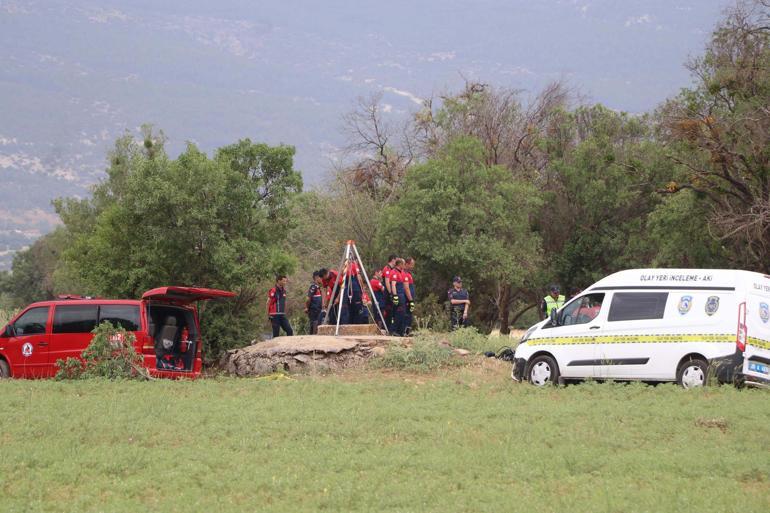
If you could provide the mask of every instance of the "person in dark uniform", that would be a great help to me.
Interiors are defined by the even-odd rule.
[[[411,332],[413,320],[413,314],[416,304],[416,295],[414,279],[412,274],[415,266],[415,259],[409,256],[405,261],[403,273],[404,277],[405,288],[409,295],[406,306],[405,315],[404,335],[409,335]]]
[[[450,330],[453,331],[461,327],[466,327],[470,303],[468,291],[462,287],[462,279],[458,276],[453,277],[453,288],[449,289],[448,294],[448,298],[450,305]]]
[[[321,321],[320,317],[323,307],[323,299],[321,287],[322,281],[318,271],[313,272],[313,282],[309,287],[305,304],[305,312],[307,313],[309,322],[309,333],[312,335],[317,334],[318,326]]]
[[[266,306],[268,315],[272,326],[273,338],[278,337],[282,328],[287,336],[293,336],[293,331],[286,314],[286,291],[285,287],[289,279],[284,275],[277,275],[275,285],[269,292]]]

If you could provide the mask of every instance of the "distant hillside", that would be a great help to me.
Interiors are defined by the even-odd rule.
[[[0,171],[0,268],[7,268],[11,254],[54,226],[50,200],[61,195],[83,196],[104,171],[106,153],[115,139],[149,121],[169,135],[168,150],[175,156],[189,140],[207,151],[245,137],[274,144],[282,142],[297,146],[296,164],[309,184],[319,183],[345,141],[339,132],[340,116],[350,109],[356,97],[380,90],[394,121],[418,107],[421,99],[461,85],[464,76],[531,92],[554,79],[566,79],[591,101],[600,101],[613,108],[637,112],[646,111],[690,81],[682,65],[688,55],[699,52],[725,1],[721,0],[541,0],[481,0],[472,5],[458,0],[370,2],[314,1],[279,2],[168,0],[163,2],[102,0],[5,0],[0,3]]]

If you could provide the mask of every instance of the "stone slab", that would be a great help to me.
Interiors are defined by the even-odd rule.
[[[381,335],[382,333],[376,324],[360,324],[356,325],[339,325],[339,336],[364,335]],[[318,327],[318,335],[322,335],[335,336],[336,325],[331,324],[329,325],[322,325]]]

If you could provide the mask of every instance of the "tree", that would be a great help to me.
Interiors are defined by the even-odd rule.
[[[204,319],[219,323],[218,330],[208,332],[207,342],[217,350],[249,342],[254,336],[253,308],[260,294],[258,287],[259,281],[276,272],[286,272],[294,267],[294,259],[281,247],[292,224],[286,213],[291,196],[301,190],[301,177],[292,167],[293,148],[258,145],[245,140],[219,150],[212,160],[192,145],[174,161],[159,151],[151,155],[123,139],[118,141],[107,180],[98,186],[92,199],[78,202],[58,202],[58,209],[74,240],[64,255],[64,265],[85,283],[90,293],[113,297],[137,297],[145,290],[165,284],[198,286],[229,289],[240,293],[236,300],[213,307],[219,316],[206,315]]]
[[[668,143],[669,158],[679,166],[659,188],[663,194],[674,194],[688,190],[695,192],[697,199],[706,203],[710,211],[709,224],[711,231],[727,245],[733,264],[767,273],[770,259],[770,12],[766,1],[755,0],[738,4],[717,27],[703,56],[692,61],[688,66],[696,81],[695,87],[687,89],[660,109],[662,138]]]
[[[488,316],[504,330],[508,328],[511,302],[509,296],[513,288],[521,285],[540,262],[539,238],[531,232],[530,218],[540,204],[538,193],[532,185],[514,178],[506,168],[486,164],[484,148],[481,142],[472,137],[461,137],[450,142],[432,159],[407,171],[403,192],[398,200],[385,209],[382,235],[383,244],[419,259],[421,283],[430,284],[431,290],[443,292],[454,274],[461,274],[468,283],[476,286],[475,308],[488,309],[486,305],[491,302],[495,305],[494,312]]]
[[[57,292],[62,292],[55,281],[55,275],[61,254],[69,242],[69,236],[65,228],[60,227],[38,239],[27,249],[17,252],[14,256],[11,274],[6,278],[5,291],[12,296],[14,305],[18,307],[22,307],[32,302],[53,299]]]

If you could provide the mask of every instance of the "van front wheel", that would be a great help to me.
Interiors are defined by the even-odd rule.
[[[708,363],[702,359],[694,358],[681,364],[677,372],[677,383],[685,389],[703,387],[707,382]]]
[[[559,373],[558,366],[555,360],[551,357],[547,355],[540,355],[531,360],[527,367],[527,376],[530,383],[540,387],[552,384],[558,383]]]
[[[10,378],[10,370],[8,364],[4,360],[0,359],[0,379],[6,378]]]

